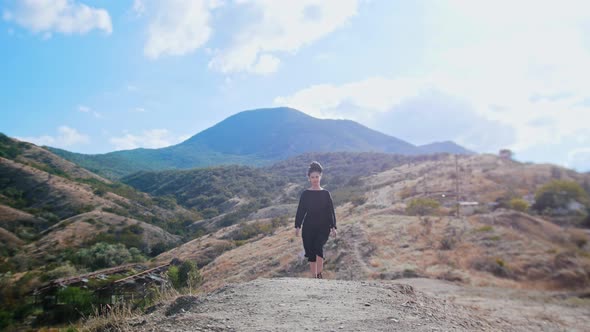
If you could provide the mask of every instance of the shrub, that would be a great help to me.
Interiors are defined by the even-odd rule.
[[[239,227],[230,233],[228,237],[234,240],[246,240],[256,236],[260,234],[270,234],[273,230],[272,224],[261,222],[254,222],[252,223],[239,225]]]
[[[514,198],[509,201],[509,207],[514,210],[522,212],[524,212],[528,210],[529,206],[528,202],[523,199],[518,198]]]
[[[485,225],[475,230],[478,232],[489,232],[493,231],[493,227],[489,225]]]
[[[167,270],[168,277],[174,288],[179,289],[186,287],[191,288],[198,285],[202,282],[202,277],[196,265],[193,261],[188,260],[183,262],[178,266],[172,266]]]
[[[62,309],[65,310],[60,313],[61,318],[75,318],[82,314],[90,314],[92,309],[93,297],[92,291],[84,289],[77,287],[66,287],[58,290],[57,295],[57,302],[68,305]]]
[[[51,280],[58,279],[60,278],[73,276],[78,274],[78,270],[68,262],[67,261],[65,265],[59,266],[52,270],[46,273],[45,277],[47,280]]]
[[[163,242],[158,242],[152,247],[150,252],[150,256],[154,257],[170,249],[172,247]]]
[[[436,213],[440,207],[440,203],[434,199],[426,198],[417,198],[411,200],[406,209],[406,213],[413,215],[417,215],[422,216],[427,215],[431,215]]]
[[[3,330],[9,326],[13,323],[12,314],[11,312],[0,310],[0,330]]]
[[[168,278],[169,280],[172,284],[174,288],[178,289],[180,288],[179,277],[179,270],[178,266],[170,266],[167,272]]]
[[[187,260],[182,263],[179,268],[179,283],[184,286],[192,287],[197,285],[202,282],[202,277],[194,261]]]
[[[476,270],[489,272],[496,276],[504,278],[513,278],[514,276],[512,272],[503,259],[499,258],[483,257],[473,262],[473,266]]]
[[[457,238],[454,236],[446,236],[442,238],[440,244],[440,249],[443,250],[452,250],[455,246],[457,242]]]
[[[159,206],[165,208],[170,209],[174,209],[177,204],[176,198],[172,195],[164,195],[166,196],[155,197],[154,199]]]
[[[82,249],[72,256],[72,260],[75,264],[87,267],[93,270],[115,266],[130,262],[137,262],[142,261],[145,259],[139,250],[135,248],[127,249],[124,245],[119,243],[115,244],[111,244],[100,242],[89,248]]]
[[[573,200],[588,206],[590,202],[590,197],[581,186],[577,182],[565,180],[554,180],[548,183],[547,183],[538,189],[535,195],[535,204],[531,207],[534,209],[541,212],[547,210],[560,209],[566,209]]]
[[[354,206],[358,206],[362,205],[367,202],[367,197],[364,195],[357,195],[352,198],[351,202],[353,205]]]

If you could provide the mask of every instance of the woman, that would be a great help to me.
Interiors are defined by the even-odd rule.
[[[310,270],[313,277],[322,279],[323,262],[324,260],[323,247],[327,241],[330,235],[337,236],[336,220],[333,203],[330,192],[319,186],[322,173],[322,167],[318,162],[314,161],[310,165],[308,171],[308,178],[311,184],[311,188],[304,190],[301,194],[295,220],[295,236],[299,237],[299,230],[301,229],[305,255],[310,263]]]

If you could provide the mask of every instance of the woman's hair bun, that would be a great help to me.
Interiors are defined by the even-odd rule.
[[[317,172],[322,173],[323,168],[322,167],[319,162],[315,161],[312,161],[309,166],[308,172],[308,176],[313,172]]]

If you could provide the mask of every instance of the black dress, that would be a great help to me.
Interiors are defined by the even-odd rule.
[[[302,237],[305,254],[309,262],[316,262],[316,256],[324,257],[323,248],[329,237],[331,228],[336,228],[336,220],[332,198],[330,192],[324,189],[316,190],[307,189],[301,194],[295,220],[295,227],[298,228],[302,227]]]

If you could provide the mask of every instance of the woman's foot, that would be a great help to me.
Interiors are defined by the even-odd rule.
[[[321,272],[317,274],[316,277],[316,278],[321,279],[323,279],[322,274]]]

